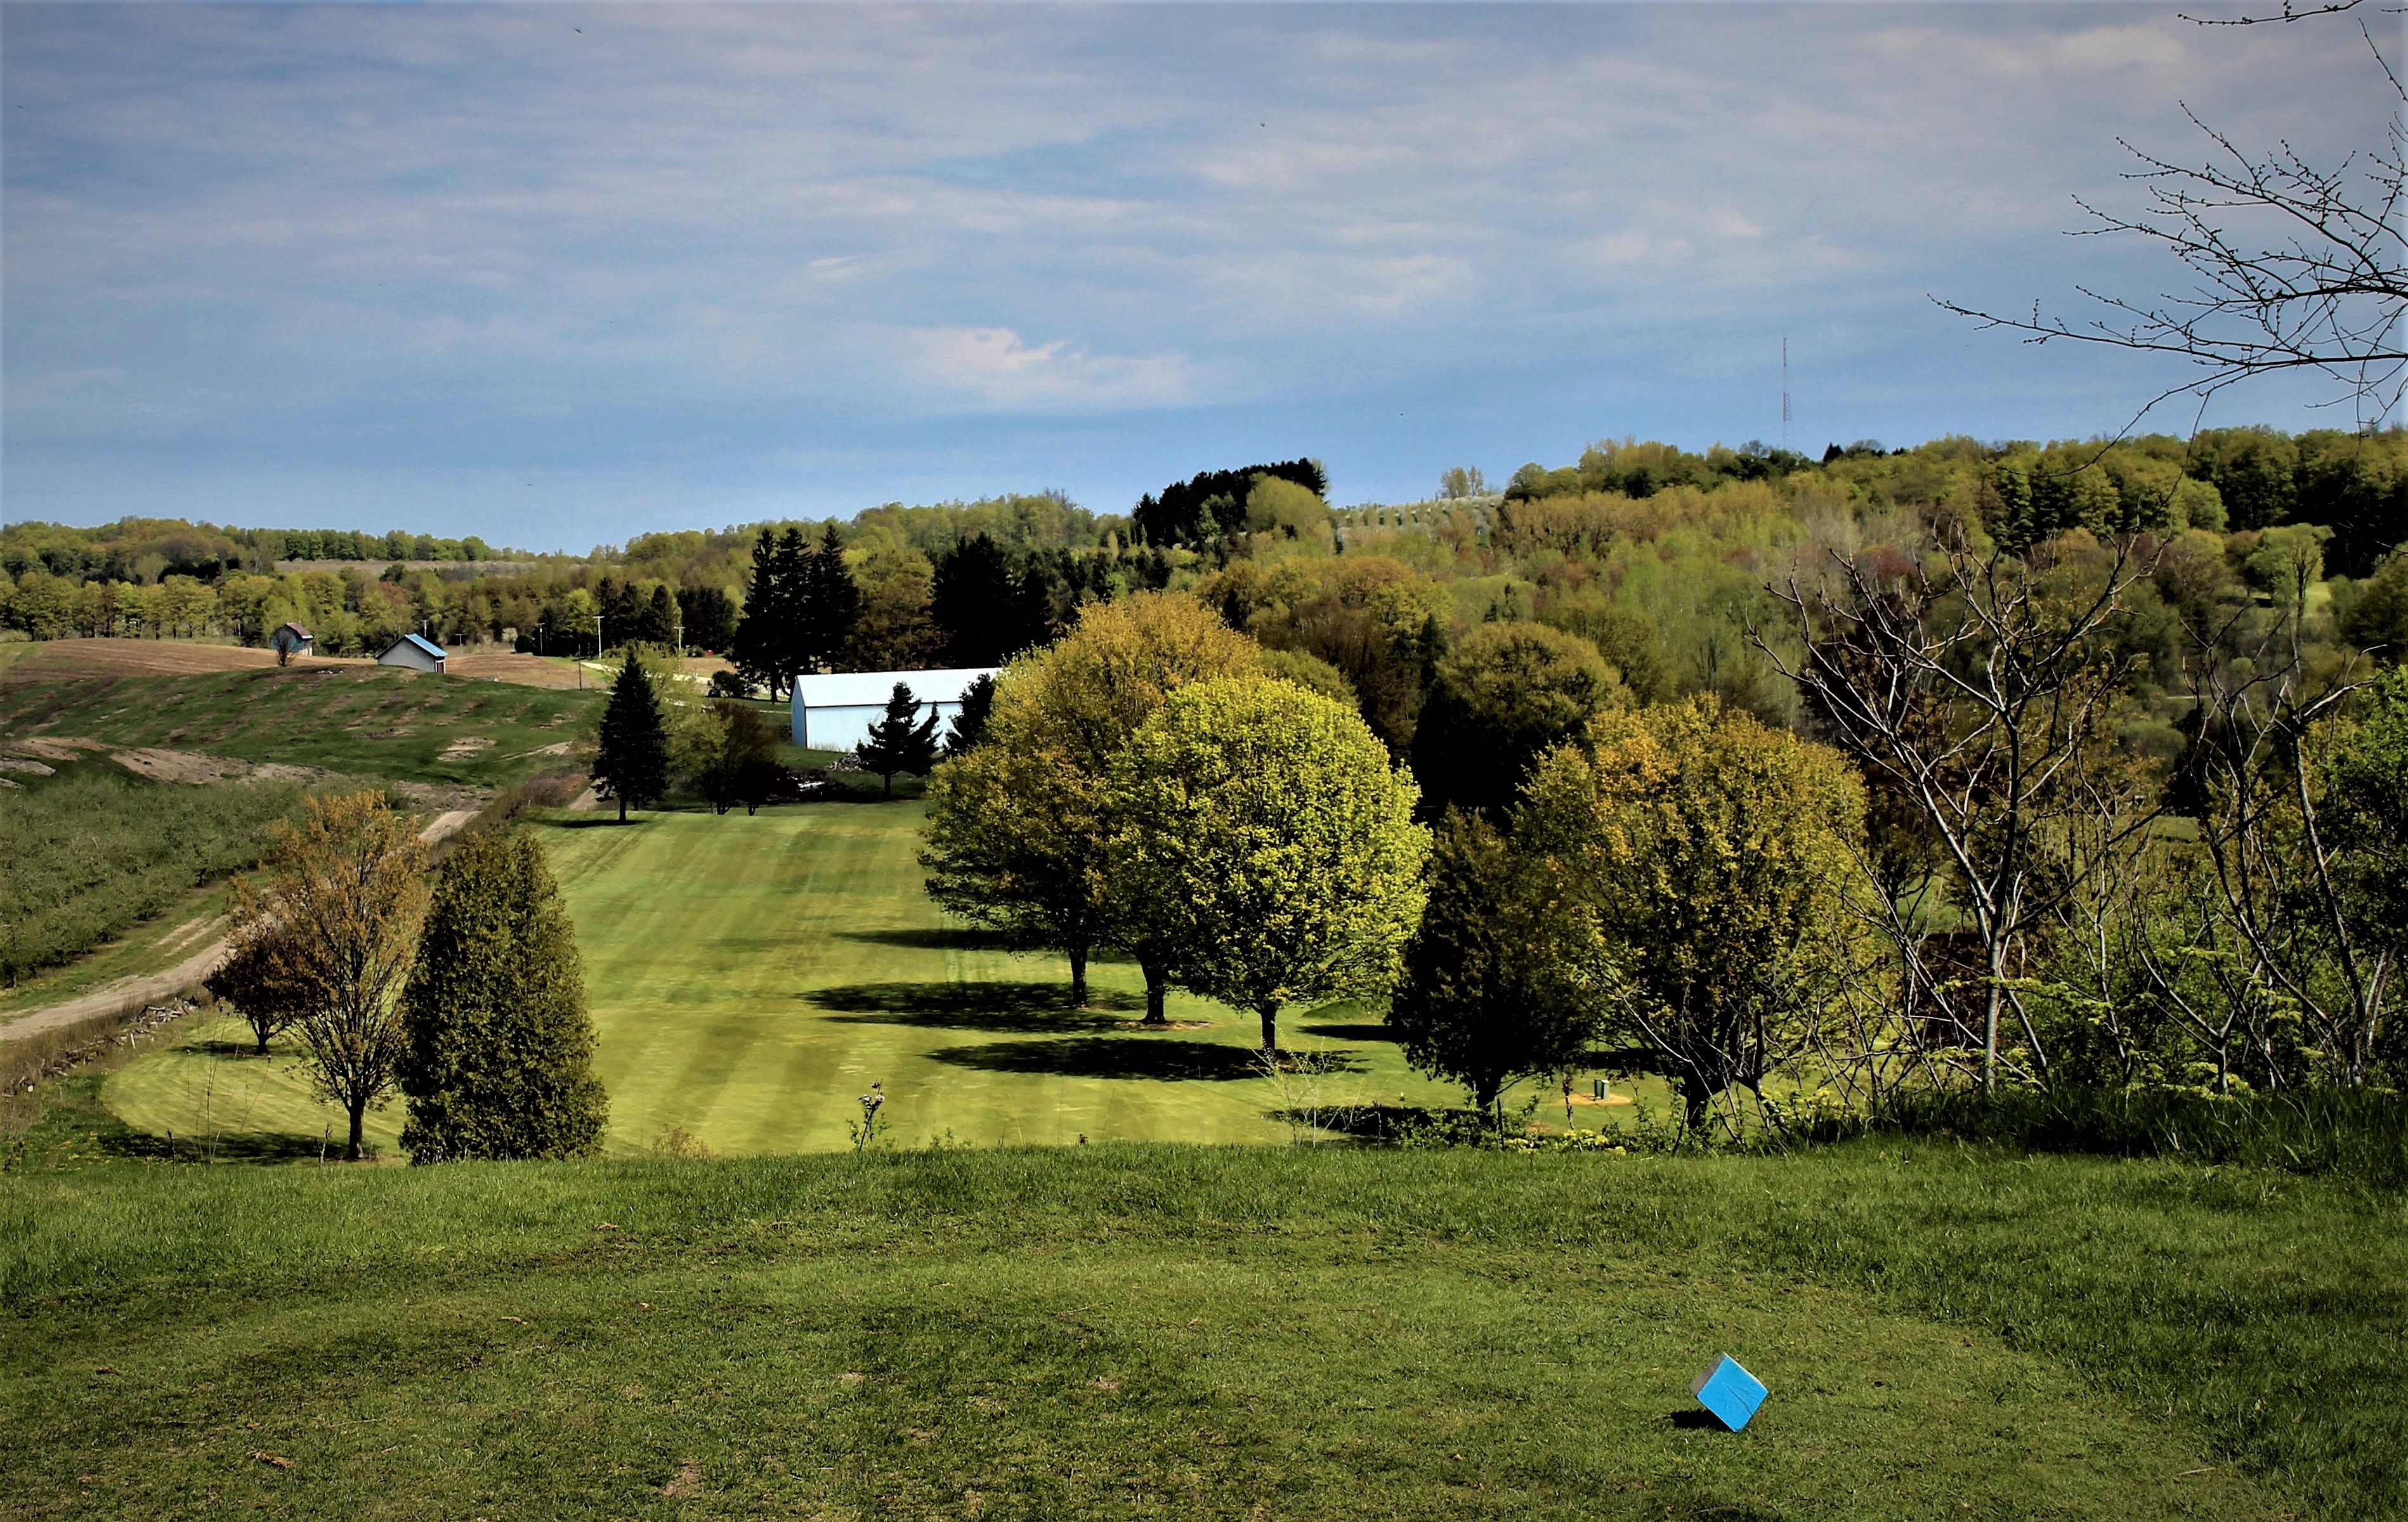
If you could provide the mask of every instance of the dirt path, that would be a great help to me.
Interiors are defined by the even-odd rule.
[[[228,944],[222,935],[214,937],[195,954],[163,973],[120,978],[78,997],[0,1021],[0,1041],[18,1039],[95,1017],[123,1015],[165,1001],[204,981],[226,957]],[[474,818],[475,810],[452,810],[440,814],[421,832],[421,839],[432,846],[451,837]]]

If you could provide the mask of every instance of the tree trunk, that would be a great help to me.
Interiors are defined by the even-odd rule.
[[[1982,1077],[1985,1094],[1995,1094],[2000,1012],[2003,992],[2004,942],[1995,940],[1990,948],[1990,982],[1986,1005],[1985,1045]]]
[[[346,1161],[360,1161],[364,1153],[364,1116],[366,1102],[364,1099],[349,1105],[349,1137],[346,1154]]]
[[[623,824],[626,821],[627,805],[624,793],[621,792],[616,799],[618,809],[618,821]]]
[[[1262,1048],[1266,1053],[1275,1054],[1279,1051],[1277,1027],[1278,1004],[1274,1003],[1261,1006],[1259,1013],[1261,1024]]]
[[[1140,959],[1140,965],[1146,984],[1147,1007],[1144,1021],[1145,1025],[1160,1027],[1168,1024],[1166,1011],[1167,969],[1155,960]]]
[[[1070,991],[1071,1003],[1074,1009],[1085,1009],[1090,1002],[1087,979],[1088,948],[1083,945],[1069,947],[1068,956],[1071,975]]]

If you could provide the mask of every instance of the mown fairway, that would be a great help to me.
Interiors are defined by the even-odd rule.
[[[870,1082],[885,1085],[884,1120],[906,1145],[944,1134],[980,1145],[1120,1140],[1285,1141],[1282,1095],[1254,1067],[1255,1024],[1217,1005],[1174,996],[1169,1016],[1191,1028],[1143,1032],[1142,979],[1132,963],[1093,964],[1093,1010],[1068,1009],[1068,968],[1056,958],[1008,954],[981,934],[946,925],[923,894],[915,857],[918,803],[792,805],[760,814],[649,813],[622,828],[607,814],[554,816],[538,829],[578,925],[617,1152],[645,1151],[666,1128],[681,1127],[719,1153],[835,1150],[851,1145],[845,1125]],[[194,1026],[180,1048],[150,1055],[109,1080],[108,1103],[127,1122],[154,1134],[232,1133],[246,1155],[311,1156],[334,1113],[309,1097],[306,1072],[284,1042],[272,1063],[244,1056],[241,1026]],[[1293,1018],[1286,1031],[1296,1047],[1345,1053],[1348,1071],[1319,1079],[1321,1102],[1456,1103],[1460,1091],[1413,1075],[1379,1026],[1334,1010]],[[375,1127],[397,1131],[394,1109]]]
[[[977,933],[947,925],[924,898],[915,857],[920,804],[822,804],[746,816],[656,815],[636,828],[554,824],[542,832],[579,928],[618,1138],[639,1143],[676,1124],[722,1151],[823,1150],[849,1145],[844,1124],[869,1082],[884,1084],[887,1123],[910,1145],[945,1132],[978,1145],[1118,1140],[1270,1141],[1287,1133],[1265,1115],[1279,1100],[1255,1070],[1254,1022],[1202,1001],[1173,999],[1170,1018],[1203,1027],[1145,1033],[1133,1026],[1143,1016],[1142,979],[1132,963],[1105,961],[1091,968],[1094,1010],[1068,1009],[1068,967],[1054,957],[1009,955]],[[1297,1046],[1349,1051],[1359,1072],[1323,1080],[1326,1097],[1455,1099],[1408,1073],[1392,1045],[1355,1017],[1298,1015],[1290,1031]]]
[[[1785,1159],[1716,1160],[1274,1148],[1090,1147],[722,1162],[270,1170],[80,1160],[64,1115],[0,1183],[0,1432],[12,1457],[7,1508],[14,1516],[1299,1518],[2377,1518],[2401,1508],[2403,1225],[2397,1199],[2279,1175],[1867,1144]],[[1687,1379],[1724,1350],[1763,1374],[1773,1395],[1743,1435],[1692,1421]]]

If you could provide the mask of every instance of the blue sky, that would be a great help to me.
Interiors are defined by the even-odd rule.
[[[2286,138],[2312,159],[2380,144],[2387,101],[2351,26],[2200,30],[2163,7],[1919,6],[83,6],[0,7],[0,501],[8,516],[92,523],[136,512],[257,524],[392,527],[575,550],[647,531],[1056,487],[1100,511],[1195,470],[1308,453],[1326,461],[1340,503],[1425,497],[1446,466],[1568,462],[1591,439],[1634,434],[1696,446],[1780,436],[1780,338],[1791,339],[1792,443],[2086,434],[2114,428],[2171,377],[2161,367],[1976,331],[1927,299],[2083,313],[2074,284],[2146,296],[2181,281],[2151,250],[2063,235],[2082,220],[2070,196],[2136,209],[2119,137],[2182,160],[2202,156],[2184,103],[2250,148]],[[2229,396],[2207,420],[2347,425],[2279,385]]]

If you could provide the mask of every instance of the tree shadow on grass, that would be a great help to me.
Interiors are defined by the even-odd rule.
[[[1152,1036],[1140,1040],[1108,1036],[1068,1037],[1054,1040],[1009,1042],[945,1048],[928,1054],[933,1060],[982,1072],[1089,1078],[1226,1082],[1260,1076],[1254,1050],[1222,1044]]]
[[[1069,1008],[1067,982],[996,980],[954,983],[888,982],[842,986],[811,990],[796,996],[833,1014],[829,1017],[844,1023],[888,1024],[927,1029],[972,1031],[1015,1034],[1038,1034],[1117,1028],[1127,1022],[1109,1011],[1143,1011],[1143,998],[1112,990],[1092,990],[1088,1011]]]
[[[1014,949],[1009,937],[996,931],[968,927],[837,932],[838,938],[871,944],[913,949],[1008,951]]]
[[[1396,1032],[1383,1024],[1362,1023],[1322,1023],[1302,1025],[1298,1028],[1302,1032],[1336,1040],[1362,1042],[1376,1041],[1395,1043],[1399,1039]]]

